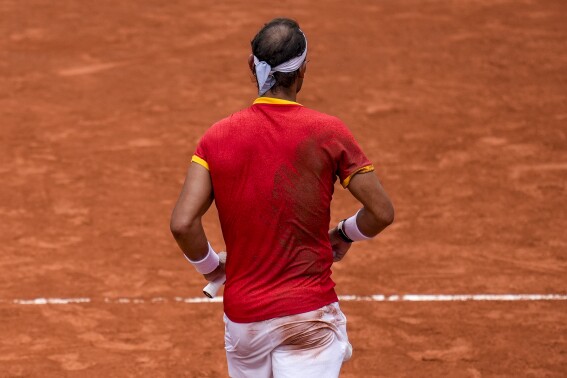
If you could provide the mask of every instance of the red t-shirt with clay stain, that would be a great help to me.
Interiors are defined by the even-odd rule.
[[[333,302],[337,301],[331,269],[333,258],[328,234],[330,219],[330,206],[336,178],[345,188],[355,173],[372,171],[373,167],[346,126],[337,118],[312,110],[290,101],[261,97],[256,100],[252,106],[214,124],[201,138],[192,161],[206,167],[210,172],[215,199],[227,251],[226,274],[227,279],[224,291],[224,310],[230,321],[246,323],[311,311]]]

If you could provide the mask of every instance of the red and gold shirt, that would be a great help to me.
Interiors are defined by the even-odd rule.
[[[337,176],[345,188],[354,174],[374,169],[348,129],[339,119],[304,107],[297,103],[273,98],[260,97],[251,106],[216,123],[201,138],[192,160],[208,169],[211,176],[214,196],[227,249],[226,280],[224,295],[224,311],[233,322],[248,323],[315,310],[337,300],[331,275],[332,254],[328,233],[330,218],[330,204]]]

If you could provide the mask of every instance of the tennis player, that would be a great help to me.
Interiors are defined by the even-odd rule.
[[[251,42],[252,51],[248,63],[257,81],[259,96],[251,106],[214,124],[202,137],[193,156],[182,191],[171,217],[171,231],[188,260],[211,282],[226,273],[224,296],[225,346],[230,376],[234,378],[291,377],[338,378],[342,364],[352,353],[346,330],[346,319],[339,306],[331,274],[332,263],[343,259],[353,242],[371,239],[392,223],[394,216],[392,204],[374,172],[374,168],[345,124],[335,117],[312,110],[297,102],[297,94],[301,90],[307,67],[308,45],[306,36],[293,19],[277,18],[264,25]],[[331,198],[337,178],[363,206],[357,213],[340,222],[329,231]],[[227,251],[226,263],[221,263],[217,254],[207,240],[200,220],[215,200]]]

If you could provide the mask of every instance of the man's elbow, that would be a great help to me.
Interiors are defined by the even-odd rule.
[[[384,224],[387,226],[391,225],[394,221],[395,217],[395,211],[393,205],[391,201],[389,201],[384,208],[383,219]]]
[[[375,220],[379,226],[380,229],[384,229],[393,223],[395,217],[395,213],[394,208],[392,202],[388,200],[388,201],[382,203],[372,212]]]
[[[175,239],[177,239],[189,233],[193,225],[192,221],[188,219],[184,219],[172,217],[170,221],[170,230]]]

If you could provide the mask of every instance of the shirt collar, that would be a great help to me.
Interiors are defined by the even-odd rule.
[[[301,104],[296,102],[277,98],[267,97],[260,97],[255,100],[253,104],[262,104],[283,105],[297,105],[302,106]]]

